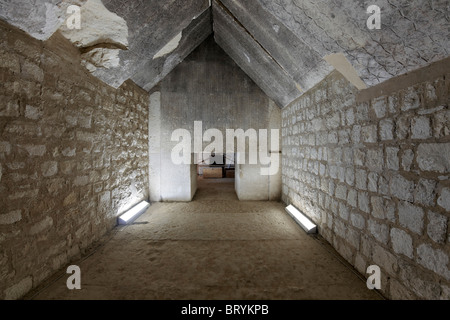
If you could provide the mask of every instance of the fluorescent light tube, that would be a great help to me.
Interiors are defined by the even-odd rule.
[[[292,205],[288,205],[285,209],[294,220],[308,233],[316,233],[317,229],[317,226],[308,219],[308,218]]]
[[[133,221],[149,207],[150,205],[147,201],[143,201],[137,205],[126,212],[119,217],[118,220],[119,225],[124,225],[128,224]]]

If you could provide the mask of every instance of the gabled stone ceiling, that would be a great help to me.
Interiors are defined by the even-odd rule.
[[[446,0],[379,0],[375,1],[347,0],[161,0],[34,0],[20,1],[0,0],[0,18],[20,28],[36,38],[46,41],[57,29],[78,46],[85,57],[85,65],[97,77],[116,88],[129,78],[146,90],[150,90],[191,52],[213,32],[216,41],[253,80],[281,107],[286,106],[318,83],[335,68],[345,76],[360,89],[372,86],[391,78],[416,69],[449,56],[450,44],[450,2]],[[84,44],[74,32],[85,32],[90,28],[91,32],[102,30],[102,18],[110,22],[117,18],[117,23],[102,32],[109,34],[108,38],[98,34],[100,40],[94,45]],[[82,6],[82,30],[65,30],[66,8],[72,4]],[[381,29],[369,30],[366,23],[371,14],[366,9],[373,4],[381,8]],[[104,9],[87,10],[101,5]]]
[[[98,69],[94,74],[106,82],[116,87],[120,85],[129,78],[144,89],[149,90],[161,80],[177,65],[212,33],[210,6],[208,0],[171,0],[167,1],[153,0],[134,0],[130,1],[120,0],[102,0],[106,7],[111,11],[122,17],[127,21],[129,33],[129,49],[120,53],[120,66],[113,69]],[[165,55],[164,49],[158,58],[157,53],[172,42],[172,46]]]
[[[130,78],[142,88],[149,90],[162,79],[191,52],[212,33],[210,0],[61,0],[26,0],[20,1],[0,0],[0,18],[21,29],[37,39],[46,40],[58,30],[78,47],[83,54],[84,64],[95,76],[112,86],[117,88]],[[81,7],[81,29],[69,29],[66,25],[66,19],[71,16],[67,12],[68,5],[77,5]],[[98,41],[93,44],[91,37],[97,32]],[[127,28],[122,28],[124,22]],[[127,41],[123,41],[124,36]]]
[[[346,72],[356,71],[365,86],[372,86],[398,75],[411,71],[448,56],[450,49],[450,24],[449,20],[450,4],[448,0],[391,0],[372,1],[350,0],[213,0],[213,16],[216,41],[263,90],[282,107],[286,105],[316,84],[334,68],[328,61],[336,60],[335,66],[345,68],[339,56],[345,57],[354,70],[346,70]],[[374,3],[381,8],[381,29],[369,30],[366,23],[371,14],[367,14],[367,8]]]
[[[21,29],[38,40],[46,40],[52,36],[58,29],[65,20],[67,9],[70,5],[76,5],[81,6],[88,0],[48,0],[44,1],[40,0],[25,0],[21,1],[7,0],[0,0],[0,19],[1,19]]]

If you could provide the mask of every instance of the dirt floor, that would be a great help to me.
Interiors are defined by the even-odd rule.
[[[199,188],[192,203],[156,203],[132,225],[117,228],[110,239],[94,253],[78,262],[81,272],[81,290],[67,290],[66,281],[69,276],[62,270],[62,276],[54,282],[45,284],[28,298],[32,299],[111,299],[212,300],[259,299],[263,300],[338,299],[381,299],[379,294],[367,288],[364,280],[352,269],[327,245],[318,236],[308,236],[285,212],[282,203],[261,201],[239,201],[234,191],[234,180],[229,179],[199,180]]]

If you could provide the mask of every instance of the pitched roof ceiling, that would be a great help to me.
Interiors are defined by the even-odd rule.
[[[93,74],[114,87],[118,87],[129,78],[147,91],[151,89],[191,52],[213,32],[216,41],[224,50],[280,107],[284,107],[318,83],[335,68],[341,72],[359,88],[373,86],[388,79],[421,67],[449,56],[450,44],[449,16],[450,4],[447,0],[381,0],[376,3],[381,9],[381,30],[369,30],[365,23],[370,16],[367,12],[368,2],[357,0],[230,0],[102,0],[107,14],[98,13],[98,8],[86,14],[82,29],[69,32],[81,32],[91,24],[91,31],[114,29],[114,25],[101,28],[101,20],[110,17],[112,13],[126,22],[127,31],[122,27],[119,32],[129,32],[121,39],[107,39],[98,33],[99,41],[93,46],[83,45],[81,39],[73,40],[85,54],[90,51],[88,58]],[[38,5],[32,0],[18,4],[12,1],[0,0],[0,18],[22,29],[38,39],[45,40],[58,30],[66,18],[66,8],[71,4],[87,7],[90,2],[102,3],[98,0],[47,0]],[[62,25],[61,32],[71,35]],[[112,50],[114,54],[108,57],[107,52]]]

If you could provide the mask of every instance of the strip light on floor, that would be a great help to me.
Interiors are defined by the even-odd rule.
[[[119,225],[124,225],[128,224],[132,222],[147,209],[150,205],[147,201],[143,201],[137,205],[129,210],[127,211],[118,218],[118,221]]]
[[[296,208],[292,205],[288,205],[285,209],[294,220],[309,234],[312,233],[316,233],[317,229],[317,226],[313,223],[303,214]]]

